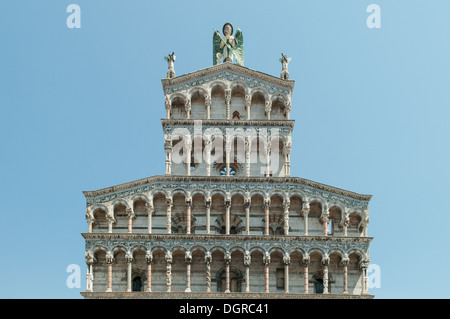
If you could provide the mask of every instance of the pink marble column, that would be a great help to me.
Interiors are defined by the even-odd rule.
[[[186,202],[186,209],[187,213],[186,224],[186,234],[191,234],[191,215],[192,201],[189,199],[187,199]]]
[[[302,261],[302,262],[304,266],[304,292],[305,294],[309,294],[309,266],[310,260],[309,256],[305,256]]]
[[[265,293],[269,293],[269,270],[270,260],[270,256],[266,251],[266,254],[264,258],[264,263],[265,269],[264,267],[265,283]]]
[[[231,259],[231,255],[227,252],[225,259],[226,267],[225,271],[226,276],[225,289],[225,293],[230,293],[230,269]]]
[[[112,254],[110,253],[109,252],[106,256],[107,270],[108,274],[107,275],[107,288],[106,292],[112,292],[112,266],[114,259]]]
[[[345,263],[343,267],[344,269],[344,276],[343,274],[344,279],[344,283],[343,294],[348,294],[348,263]]]
[[[269,227],[270,223],[269,218],[270,200],[266,200],[265,203],[265,230],[264,235],[268,236],[269,234]]]

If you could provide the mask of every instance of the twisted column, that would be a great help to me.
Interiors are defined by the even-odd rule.
[[[207,252],[205,256],[206,270],[206,292],[209,293],[211,292],[211,269],[212,257],[210,252]]]
[[[168,198],[166,198],[167,208],[167,224],[166,222],[167,232],[169,234],[171,234],[171,228],[172,222],[171,218],[172,212],[172,201],[170,197]]]
[[[206,202],[206,234],[210,234],[210,224],[211,207],[211,199],[209,198],[207,198],[205,204]]]

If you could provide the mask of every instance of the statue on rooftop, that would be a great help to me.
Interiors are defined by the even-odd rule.
[[[168,64],[167,80],[175,77],[174,62],[176,58],[177,57],[173,54],[175,53],[173,51],[171,55],[170,53],[167,57],[164,57],[164,58]]]
[[[229,23],[225,23],[223,27],[223,35],[222,37],[218,31],[214,29],[213,40],[213,65],[220,64],[223,59],[223,63],[228,62],[233,62],[233,58],[236,58],[236,63],[242,66],[244,65],[243,42],[243,36],[242,31],[238,28],[234,37],[233,34],[233,26]]]

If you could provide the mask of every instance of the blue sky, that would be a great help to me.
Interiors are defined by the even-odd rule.
[[[450,281],[445,271],[450,265],[447,247],[449,216],[447,203],[450,177],[448,166],[450,161],[449,138],[450,23],[448,17],[450,2],[444,0],[426,1],[345,0],[215,2],[211,1],[133,1],[75,0],[19,1],[5,0],[0,2],[0,105],[2,113],[0,189],[2,208],[0,238],[3,246],[0,267],[0,298],[78,298],[85,287],[84,242],[80,233],[87,231],[83,190],[93,190],[164,173],[163,135],[160,121],[165,115],[161,78],[165,77],[168,65],[162,58],[172,51],[176,53],[175,71],[179,75],[212,66],[212,28],[220,29],[226,21],[240,27],[245,35],[245,66],[278,77],[282,68],[278,60],[282,51],[293,59],[289,67],[291,79],[295,81],[291,117],[295,122],[291,160],[292,175],[360,193],[371,194],[369,235],[375,237],[371,245],[371,262],[381,267],[381,288],[370,290],[378,298],[448,298]],[[66,266],[79,263],[83,272],[81,289],[68,289]],[[67,6],[72,3],[81,6],[81,29],[70,29],[66,26]],[[368,29],[366,7],[373,2],[381,7],[381,29]]]

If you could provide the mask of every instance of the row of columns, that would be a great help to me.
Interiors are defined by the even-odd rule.
[[[172,141],[170,136],[165,136],[165,144],[164,148],[166,156],[165,165],[165,175],[172,175]],[[285,176],[290,177],[290,162],[291,144],[288,140],[281,153],[284,158],[284,164],[283,171]],[[184,146],[185,157],[184,159],[186,167],[186,175],[191,176],[191,161],[193,149],[192,141],[188,140]],[[212,159],[211,161],[212,143],[211,136],[207,136],[205,141],[206,157],[206,176],[211,176],[211,169]],[[247,135],[245,143],[245,176],[250,177],[251,171],[251,158],[250,137]],[[232,148],[231,146],[232,140],[227,140],[225,145],[226,165],[226,176],[230,176],[230,166],[231,160],[230,160]],[[265,157],[266,161],[265,175],[269,177],[272,173],[271,168],[271,144],[269,140],[267,144]],[[203,150],[201,154],[203,155]]]
[[[173,261],[172,254],[166,253],[165,257],[166,263],[166,291],[171,293],[172,277],[172,265]],[[369,262],[367,259],[363,259],[359,265],[362,272],[362,294],[369,294],[368,287],[368,275],[367,277]],[[87,269],[87,286],[86,291],[93,291],[93,284],[94,280],[93,273],[93,264],[95,261],[93,256],[86,257]],[[106,292],[112,292],[112,266],[115,258],[109,251],[106,256],[107,270],[107,288]],[[263,258],[264,270],[264,292],[269,294],[269,267],[271,260],[270,255],[266,252]],[[330,261],[329,256],[324,256],[321,262],[323,266],[323,294],[328,294],[328,283],[329,276],[328,269]],[[186,267],[186,287],[185,292],[191,292],[191,273],[192,255],[187,251],[185,255]],[[250,293],[250,270],[251,258],[248,251],[244,257],[245,275],[245,293]],[[209,251],[205,256],[206,272],[206,292],[211,293],[211,271],[212,257]],[[230,276],[231,254],[227,252],[224,259],[225,263],[225,293],[230,293]],[[309,295],[309,270],[310,258],[307,254],[302,260],[304,271],[304,293]],[[125,257],[127,264],[127,292],[132,292],[132,267],[133,257],[129,251]],[[348,271],[349,257],[343,257],[340,263],[343,268],[343,294],[348,294]],[[289,272],[290,256],[283,256],[284,272],[284,293],[289,293]],[[147,283],[146,292],[152,292],[151,284],[152,272],[152,264],[153,258],[151,254],[146,254],[147,268]]]
[[[264,235],[268,236],[270,227],[270,199],[264,199],[264,219],[265,223],[264,228]],[[192,200],[190,197],[186,199],[186,233],[191,235],[192,209]],[[225,220],[225,234],[230,235],[231,198],[225,198],[226,213]],[[246,198],[244,204],[246,225],[245,234],[250,235],[250,214],[251,198]],[[172,209],[173,205],[171,197],[166,199],[167,207],[166,213],[167,215],[167,233],[170,234],[172,229]],[[283,227],[285,235],[289,235],[289,214],[290,202],[285,200],[284,205],[284,216],[283,214],[284,223]],[[304,236],[308,236],[308,216],[310,209],[309,203],[304,202],[302,210],[302,215],[304,218]],[[206,206],[206,235],[211,233],[210,225],[211,203],[211,198],[207,198],[205,202]],[[320,219],[323,226],[323,236],[329,236],[329,231],[328,227],[330,219],[328,210],[327,213],[322,215]],[[154,212],[153,205],[146,204],[146,208],[148,216],[148,233],[152,234],[152,216]],[[128,220],[128,233],[132,233],[132,224],[135,214],[131,208],[126,209]],[[347,216],[341,223],[344,237],[348,237],[348,230],[349,220]],[[116,219],[107,213],[108,233],[112,233],[112,226]],[[363,219],[360,225],[363,229],[362,237],[367,237],[367,221]],[[94,221],[93,217],[88,214],[88,232],[92,233],[92,225]]]
[[[231,89],[225,89],[226,116],[226,119],[231,120]],[[247,112],[247,116],[246,120],[251,120],[251,103],[252,95],[248,94],[245,97],[244,105]],[[211,106],[212,106],[210,94],[206,94],[205,99],[205,104],[207,116],[206,119],[211,119]],[[166,117],[167,119],[171,119],[171,112],[172,108],[171,101],[167,95],[165,99]],[[265,101],[265,115],[267,116],[267,120],[270,120],[270,117],[272,109],[272,101],[269,96],[269,99]],[[184,101],[185,110],[187,119],[191,119],[191,99],[187,97]],[[288,101],[285,106],[286,120],[289,120],[291,105],[290,101]]]

